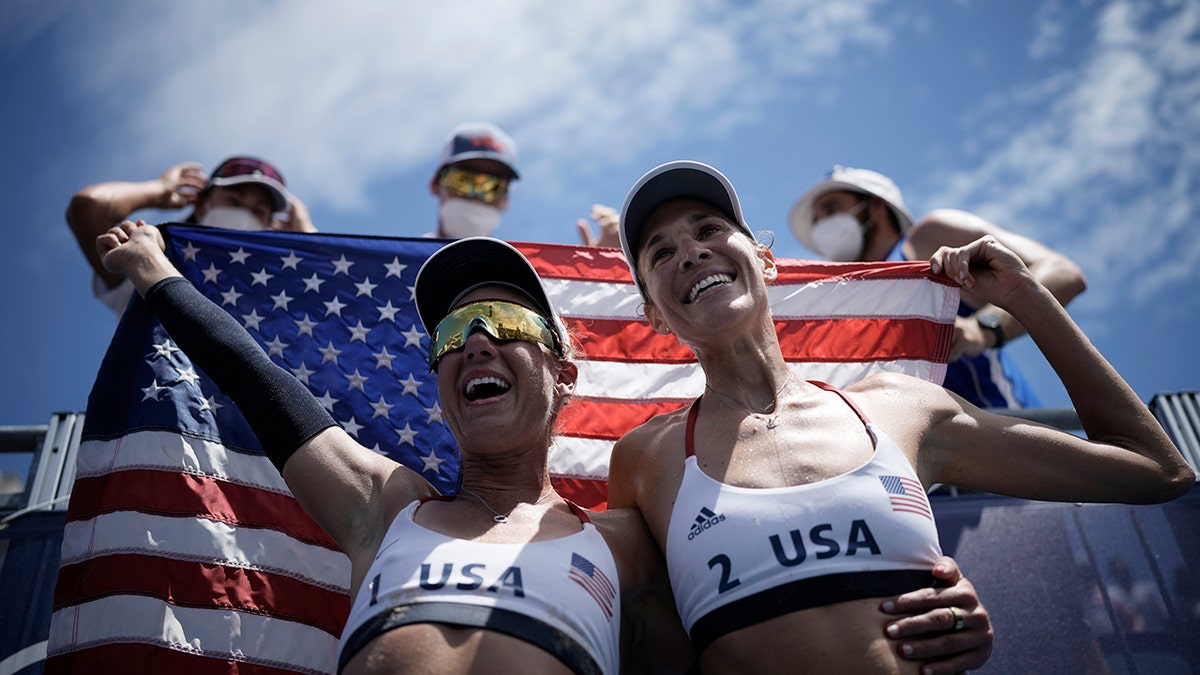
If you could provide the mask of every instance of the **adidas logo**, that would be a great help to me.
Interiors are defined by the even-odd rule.
[[[700,535],[706,530],[726,520],[723,514],[719,515],[715,513],[707,507],[702,507],[695,519],[694,523],[690,529],[688,537],[689,541]]]

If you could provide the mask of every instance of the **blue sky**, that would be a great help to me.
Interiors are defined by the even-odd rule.
[[[574,223],[596,202],[619,206],[629,186],[648,168],[676,158],[700,159],[721,168],[737,186],[751,227],[774,230],[776,256],[810,257],[785,226],[789,205],[833,163],[878,169],[895,179],[916,216],[937,207],[965,208],[1066,253],[1084,268],[1091,287],[1068,309],[1141,396],[1199,388],[1200,272],[1200,0],[1033,2],[854,0],[698,1],[514,2],[175,2],[8,0],[0,4],[0,91],[4,91],[0,207],[7,239],[0,253],[7,330],[0,356],[0,425],[44,424],[54,411],[82,410],[117,319],[89,295],[90,272],[62,217],[74,191],[104,179],[151,179],[178,162],[195,159],[209,168],[231,154],[258,154],[278,164],[322,231],[417,236],[433,229],[436,206],[426,187],[446,132],[461,121],[490,119],[509,131],[520,146],[522,175],[497,236],[525,241],[577,242]],[[1018,358],[1048,406],[1070,403],[1054,375],[1027,339],[1017,345]],[[186,213],[146,213],[150,221]]]

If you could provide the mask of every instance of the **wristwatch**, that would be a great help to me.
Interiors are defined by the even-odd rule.
[[[1001,324],[1000,317],[996,314],[989,312],[977,312],[975,316],[976,321],[980,327],[992,333],[996,339],[993,348],[1000,348],[1005,342],[1005,336]]]

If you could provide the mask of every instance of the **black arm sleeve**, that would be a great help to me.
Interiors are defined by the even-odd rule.
[[[192,361],[212,379],[222,392],[231,398],[245,417],[273,464],[280,470],[301,444],[336,422],[314,396],[292,375],[272,362],[250,335],[228,314],[202,295],[191,283],[182,277],[172,277],[160,281],[150,288],[145,297],[147,304],[174,341]]]

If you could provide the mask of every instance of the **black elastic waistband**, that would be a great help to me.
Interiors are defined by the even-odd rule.
[[[512,611],[490,607],[450,602],[422,602],[395,607],[379,613],[363,624],[351,634],[339,656],[338,672],[369,642],[380,635],[395,628],[418,623],[434,623],[481,628],[515,637],[547,651],[577,673],[583,675],[601,675],[602,671],[595,659],[582,645],[560,630],[539,620]]]
[[[697,655],[723,635],[793,612],[853,600],[875,597],[887,597],[935,585],[936,580],[930,571],[912,570],[893,570],[887,571],[841,573],[798,580],[765,590],[715,609],[696,621],[689,632]]]

